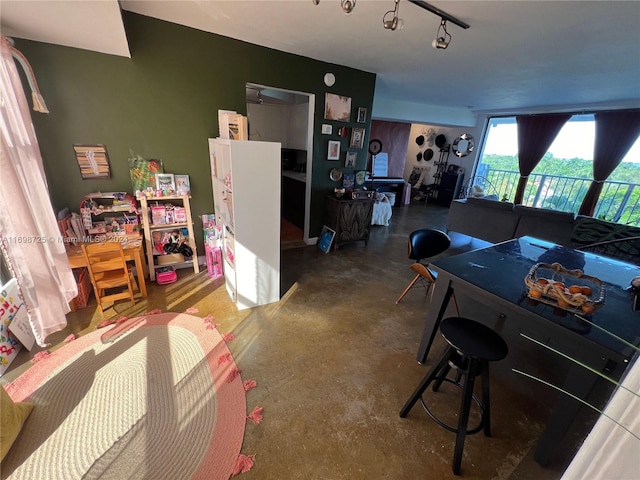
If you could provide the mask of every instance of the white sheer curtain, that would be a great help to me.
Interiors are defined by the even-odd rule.
[[[16,278],[27,309],[32,330],[38,345],[45,346],[46,337],[66,326],[65,314],[69,311],[68,302],[77,295],[77,287],[60,236],[56,220],[50,200],[41,157],[26,98],[8,40],[2,35],[1,40],[0,86],[0,240],[11,269]]]

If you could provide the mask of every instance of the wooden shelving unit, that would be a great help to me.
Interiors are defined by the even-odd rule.
[[[190,206],[190,195],[177,196],[150,197],[142,196],[138,198],[141,208],[141,217],[143,226],[146,252],[151,281],[155,280],[155,270],[159,268],[170,266],[178,268],[192,267],[195,273],[199,273],[199,267]],[[192,257],[183,261],[179,261],[159,264],[157,260],[158,255],[154,255],[153,232],[163,232],[182,229],[186,228],[188,232],[188,238],[186,242],[193,251]],[[151,221],[150,202],[177,204],[184,207],[186,215],[186,222],[181,222],[165,224],[153,224]]]

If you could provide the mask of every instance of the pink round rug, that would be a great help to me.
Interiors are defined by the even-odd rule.
[[[185,314],[164,313],[134,318],[111,329],[100,329],[73,341],[40,360],[21,376],[4,387],[14,400],[34,403],[34,408],[18,438],[2,463],[2,478],[82,478],[145,479],[156,478],[179,479],[228,479],[233,471],[241,449],[246,421],[246,399],[243,383],[231,354],[220,334],[208,320]]]

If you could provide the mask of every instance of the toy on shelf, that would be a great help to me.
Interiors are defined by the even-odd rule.
[[[131,241],[141,237],[137,203],[135,198],[127,192],[110,192],[106,193],[98,192],[86,195],[80,205],[80,212],[84,228],[89,235],[99,237],[120,237],[124,241]]]

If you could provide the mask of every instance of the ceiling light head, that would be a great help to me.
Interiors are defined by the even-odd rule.
[[[312,3],[315,5],[319,5],[320,1],[321,0],[312,0]]]
[[[446,40],[442,37],[438,37],[440,38],[435,39],[432,43],[433,48],[438,49],[445,49],[448,47],[449,43],[445,41]]]
[[[356,4],[356,0],[341,0],[341,7],[344,13],[347,14],[351,14]]]
[[[432,43],[433,48],[438,49],[446,49],[449,45],[452,38],[450,34],[448,33],[446,25],[446,20],[441,17],[441,21],[437,31],[437,37]]]
[[[403,20],[398,17],[399,9],[399,0],[394,0],[394,9],[386,12],[383,17],[383,27],[390,30],[394,31],[399,28],[401,29],[405,26]]]

